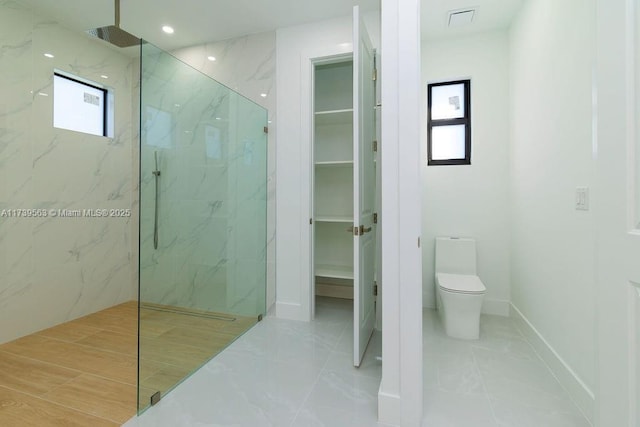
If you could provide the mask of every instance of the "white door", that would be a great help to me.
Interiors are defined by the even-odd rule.
[[[376,242],[374,221],[375,199],[375,155],[373,146],[375,138],[375,108],[374,51],[359,12],[359,8],[355,6],[353,18],[353,32],[354,64],[353,68],[354,144],[354,347],[354,365],[359,366],[373,331],[375,323],[375,302],[374,289]]]
[[[597,190],[596,194],[598,263],[597,268],[597,354],[596,426],[640,427],[640,67],[640,37],[635,38],[636,52],[628,48],[634,44],[633,36],[639,29],[637,15],[635,25],[632,2],[624,0],[598,0],[597,40],[598,44],[597,73],[598,106],[597,113]],[[613,46],[627,46],[627,49],[614,49]]]

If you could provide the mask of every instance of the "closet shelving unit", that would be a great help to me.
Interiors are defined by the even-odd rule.
[[[316,295],[353,299],[353,257],[353,205],[353,63],[350,57],[339,60],[315,65],[314,74],[314,211],[314,263]]]

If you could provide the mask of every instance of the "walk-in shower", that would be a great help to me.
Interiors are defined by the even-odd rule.
[[[265,310],[266,183],[267,111],[147,42],[131,36],[125,49],[113,48],[123,44],[107,36],[88,37],[83,28],[67,28],[54,17],[57,7],[43,1],[0,0],[0,100],[0,159],[0,402],[0,425],[47,425],[53,420],[81,425],[121,425],[176,385],[256,323]],[[87,132],[83,124],[96,121],[104,131],[106,118],[113,132]],[[74,126],[54,126],[58,115],[72,119]],[[64,75],[71,84],[55,85],[55,75]],[[116,1],[116,20],[111,32],[121,35]],[[87,2],[73,0],[80,10]],[[95,26],[112,23],[99,20]]]
[[[266,110],[151,44],[145,43],[141,45],[140,131],[139,352],[139,409],[143,410],[224,348],[255,323],[265,312],[266,270],[266,193],[267,114]]]

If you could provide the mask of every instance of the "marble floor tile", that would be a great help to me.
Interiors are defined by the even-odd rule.
[[[360,375],[340,373],[328,371],[323,371],[307,400],[307,404],[316,407],[327,407],[346,412],[350,412],[360,414],[373,414],[377,413],[377,395],[380,383],[380,379]]]
[[[377,396],[381,373],[381,365],[378,358],[381,348],[381,337],[379,333],[374,334],[360,368],[353,367],[352,352],[352,302],[319,298],[316,307],[316,319],[312,322],[296,322],[267,317],[170,393],[158,404],[140,416],[130,420],[125,426],[132,427],[189,425],[216,426],[363,426],[377,426]]]
[[[369,427],[382,427],[386,425],[377,422],[377,415],[375,411],[365,413],[340,410],[331,407],[309,406],[305,406],[299,412],[291,427],[352,427],[356,426]]]
[[[518,402],[496,400],[492,399],[491,401],[498,427],[537,427],[541,426],[550,427],[591,427],[591,424],[575,409],[568,405],[561,410],[552,410],[545,408],[531,406]]]
[[[159,427],[181,425],[205,426],[384,427],[377,422],[377,396],[381,373],[380,352],[382,339],[379,333],[374,334],[359,369],[352,366],[352,311],[348,302],[325,299],[317,303],[317,319],[313,322],[295,322],[267,317],[145,413],[128,421],[124,427]],[[581,427],[590,425],[573,404],[567,394],[510,320],[496,316],[482,316],[480,340],[464,341],[447,337],[434,310],[425,310],[423,321],[424,397],[423,426],[428,427]]]
[[[423,316],[424,372],[424,425],[432,427],[467,426],[495,426],[514,427],[539,426],[590,426],[589,422],[580,413],[563,388],[518,329],[512,319],[506,317],[481,315],[480,339],[466,341],[447,337],[435,311],[426,309]]]
[[[493,415],[489,399],[483,395],[471,395],[431,389],[432,390],[425,390],[423,398],[423,427],[496,427],[497,423]]]

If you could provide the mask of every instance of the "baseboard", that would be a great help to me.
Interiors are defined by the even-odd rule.
[[[352,300],[354,298],[353,291],[353,286],[347,286],[331,284],[323,283],[316,283],[315,290],[316,296],[333,297],[333,298],[350,299]]]
[[[401,418],[401,400],[399,395],[391,394],[385,392],[384,393],[380,387],[378,394],[378,422],[385,425],[392,426],[400,426]]]
[[[275,317],[283,319],[305,321],[309,319],[302,315],[301,304],[297,303],[292,303],[282,302],[276,301],[275,306]]]
[[[544,338],[515,305],[511,304],[511,317],[515,320],[517,325],[528,341],[554,374],[560,383],[567,391],[570,397],[593,426],[594,420],[595,397],[593,392]]]
[[[510,307],[511,305],[509,301],[493,299],[489,299],[485,298],[482,303],[482,308],[481,312],[484,314],[495,315],[507,317],[510,315]]]
[[[276,304],[274,301],[267,309],[267,316],[274,317],[276,316]]]
[[[504,316],[505,317],[509,317],[510,313],[510,309],[511,305],[509,301],[501,300],[488,299],[484,299],[482,304],[482,308],[481,312],[484,314]],[[431,309],[436,310],[437,308],[434,301],[432,304],[431,302],[427,303],[423,302],[423,308]]]

